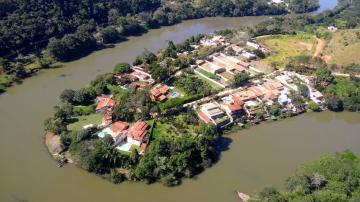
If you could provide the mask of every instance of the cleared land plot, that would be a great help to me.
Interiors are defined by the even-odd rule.
[[[195,74],[197,77],[203,81],[208,84],[216,91],[223,89],[222,87],[207,79],[200,75],[196,74]]]
[[[348,30],[343,30],[333,33],[332,39],[327,44],[323,53],[323,59],[329,64],[336,64],[340,66],[345,66],[353,63],[360,64],[360,29],[352,29]]]
[[[302,54],[312,55],[315,51],[317,40],[313,35],[303,34],[299,34],[297,35],[278,35],[262,37],[257,38],[258,42],[272,49],[273,53],[266,58],[260,61],[263,65],[271,65],[273,62],[278,64],[279,66],[283,66],[287,58],[295,56]]]
[[[101,124],[102,120],[102,114],[98,113],[94,113],[86,116],[79,116],[74,118],[78,119],[77,121],[68,125],[68,129],[72,131],[79,131],[83,129],[83,126],[91,124],[93,124],[96,126],[100,124]]]

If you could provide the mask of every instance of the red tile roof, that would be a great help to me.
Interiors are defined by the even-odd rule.
[[[166,95],[170,89],[167,85],[162,85],[159,87],[155,88],[150,91],[150,95],[152,98],[153,99],[157,101],[161,101],[160,102],[165,100],[166,98],[165,94]]]
[[[129,134],[133,139],[138,141],[142,141],[148,131],[149,126],[146,122],[142,121],[137,121],[129,130]]]
[[[211,123],[211,121],[209,117],[207,116],[202,112],[198,112],[198,115],[200,119],[201,119],[206,123]]]
[[[115,99],[114,101],[111,97],[105,96],[101,96],[103,97],[99,97],[97,98],[99,101],[97,105],[96,110],[100,110],[106,108],[112,108],[114,107],[116,103],[115,104]]]
[[[116,135],[124,131],[129,128],[129,124],[125,122],[118,121],[118,122],[113,123],[111,127],[111,129]]]
[[[237,64],[242,66],[246,68],[247,68],[251,65],[250,64],[240,60]]]
[[[160,95],[162,96],[159,96],[158,100],[161,102],[164,102],[162,101],[166,100],[167,97],[164,95]]]
[[[265,82],[262,86],[267,89],[272,90],[277,90],[275,89],[280,90],[281,90],[285,87],[279,82],[275,81],[267,81],[269,82]]]
[[[232,104],[227,104],[227,105],[229,108],[231,112],[235,112],[240,110],[244,108],[240,105],[234,103]]]
[[[272,92],[268,92],[265,96],[265,98],[269,100],[274,101],[278,99],[278,94],[276,94]]]
[[[264,89],[263,91],[260,87],[254,86],[252,86],[248,89],[254,92],[257,96],[263,96],[265,94]]]
[[[241,91],[237,93],[236,94],[234,97],[238,97],[240,100],[245,101],[246,101],[257,98],[256,94],[255,93],[255,92],[248,90],[243,90],[245,91]]]
[[[159,93],[165,94],[171,89],[166,85],[164,85],[159,88],[157,89],[161,92]]]
[[[232,98],[235,104],[242,106],[245,104],[242,99],[236,96],[233,96]]]

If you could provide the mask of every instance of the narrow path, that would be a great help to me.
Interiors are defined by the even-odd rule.
[[[350,77],[350,74],[343,73],[333,72],[332,75],[342,77]],[[360,75],[354,75],[355,77],[360,78]]]
[[[322,53],[324,49],[326,44],[324,40],[317,38],[317,44],[315,52],[313,56],[314,57],[319,57],[321,53]]]

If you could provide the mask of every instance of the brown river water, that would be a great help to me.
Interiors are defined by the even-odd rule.
[[[10,88],[8,92],[0,95],[0,202],[17,201],[40,202],[74,201],[78,202],[115,201],[157,202],[168,201],[209,202],[214,201],[237,201],[234,191],[239,190],[246,193],[251,193],[267,185],[273,185],[282,189],[283,180],[294,172],[295,168],[303,163],[314,159],[320,155],[350,149],[360,156],[360,114],[352,113],[309,113],[295,118],[272,123],[267,123],[225,137],[222,142],[223,151],[219,161],[211,168],[206,170],[195,179],[185,180],[181,186],[168,188],[160,184],[147,185],[143,183],[137,183],[127,182],[120,185],[114,185],[94,175],[70,165],[58,169],[43,144],[43,121],[51,115],[53,106],[58,102],[58,96],[65,88],[79,88],[86,85],[99,74],[110,71],[115,64],[122,61],[130,62],[146,48],[151,51],[156,51],[165,46],[168,40],[179,42],[190,36],[200,33],[206,33],[221,29],[243,25],[253,25],[267,19],[267,17],[246,17],[244,18],[210,18],[187,21],[180,24],[151,31],[139,37],[133,37],[111,49],[107,49],[96,52],[82,59],[66,64],[61,68],[45,71],[34,77],[26,80],[23,84]]]

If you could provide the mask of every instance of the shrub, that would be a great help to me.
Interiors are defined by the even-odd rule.
[[[308,108],[312,111],[317,112],[321,110],[320,106],[316,103],[314,101],[310,101],[308,104]]]
[[[131,70],[131,66],[127,63],[120,63],[116,65],[115,66],[113,70],[114,73],[121,73],[119,74],[125,73],[129,73]]]

